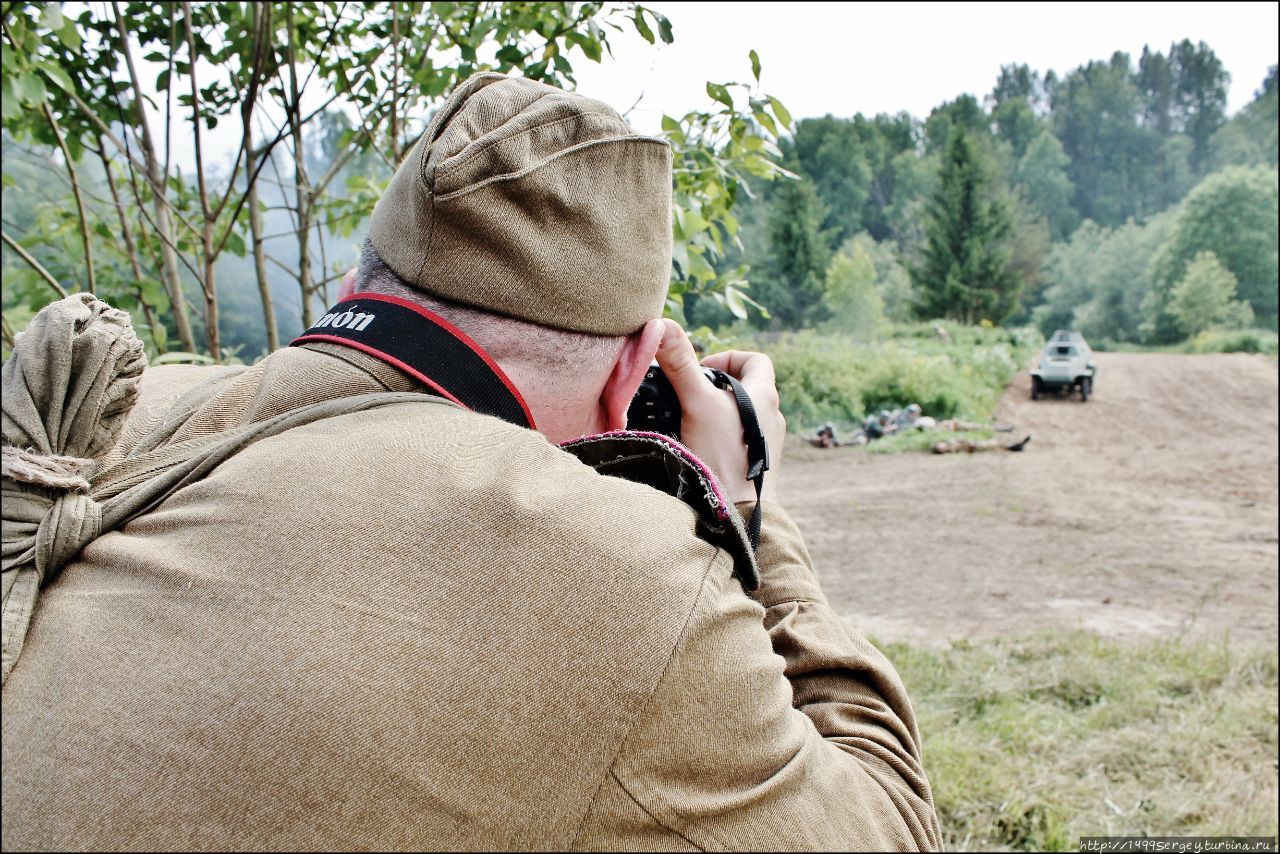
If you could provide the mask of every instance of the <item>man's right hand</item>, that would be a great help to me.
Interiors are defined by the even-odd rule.
[[[685,331],[674,321],[664,320],[664,332],[657,354],[657,361],[675,389],[682,410],[681,441],[712,469],[731,502],[754,501],[756,497],[754,484],[746,478],[747,456],[742,424],[732,392],[718,388],[708,380],[702,370],[704,366],[721,370],[739,380],[751,398],[760,425],[769,447],[770,471],[764,480],[762,500],[776,501],[776,486],[786,429],[785,419],[780,411],[773,366],[767,355],[748,351],[729,351],[709,356],[700,363]]]

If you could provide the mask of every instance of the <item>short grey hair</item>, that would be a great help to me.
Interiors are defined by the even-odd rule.
[[[436,298],[408,284],[386,265],[367,236],[363,244],[355,281],[355,290],[398,297],[423,307],[444,318],[470,336],[496,360],[518,359],[534,364],[547,371],[571,376],[586,369],[592,371],[610,366],[617,357],[626,336],[602,336],[556,329]]]

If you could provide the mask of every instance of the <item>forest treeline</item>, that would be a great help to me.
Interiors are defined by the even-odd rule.
[[[1044,332],[1071,326],[1097,342],[1174,343],[1210,328],[1277,327],[1277,92],[1274,66],[1248,105],[1231,118],[1226,115],[1227,72],[1208,44],[1181,41],[1164,53],[1146,48],[1136,62],[1124,52],[1079,67],[1061,78],[1023,65],[1005,66],[983,99],[967,93],[940,105],[922,120],[907,114],[802,119],[782,145],[782,165],[800,178],[795,181],[752,182],[753,197],[740,202],[743,249],[727,260],[749,266],[752,296],[769,308],[770,317],[755,316],[754,325],[775,330],[820,326],[870,335],[880,322],[947,317],[966,323],[1036,323]],[[691,323],[716,328],[733,322],[723,305],[695,297],[684,306]]]
[[[920,118],[908,114],[792,119],[782,102],[761,90],[761,57],[749,51],[750,83],[706,83],[708,107],[661,120],[675,157],[670,313],[690,326],[722,333],[813,328],[869,341],[884,336],[886,323],[947,318],[961,323],[1079,328],[1096,343],[1173,343],[1209,330],[1277,327],[1276,68],[1238,115],[1226,115],[1227,72],[1208,44],[1184,41],[1136,59],[1120,52],[1057,77],[1023,65],[1002,67],[990,94],[963,94]],[[609,60],[609,33],[632,29],[652,44],[674,40],[672,21],[640,4],[115,2],[64,13],[60,3],[3,3],[4,334],[6,345],[36,309],[62,291],[91,290],[132,313],[152,355],[251,361],[298,334],[332,300],[337,280],[355,261],[368,216],[399,159],[410,150],[446,91],[477,70],[494,69],[573,88],[573,62]],[[179,166],[172,143],[179,137],[195,144],[195,165]],[[231,126],[237,145],[213,148],[212,130]]]

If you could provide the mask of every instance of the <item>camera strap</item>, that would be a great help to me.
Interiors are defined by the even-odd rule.
[[[536,430],[533,418],[526,403],[510,380],[486,352],[466,334],[437,314],[403,299],[381,294],[361,293],[334,305],[312,326],[291,342],[290,347],[315,342],[336,344],[357,349],[396,367],[422,382],[435,393],[470,410],[497,417],[523,427]]]
[[[769,469],[768,447],[751,398],[739,381],[724,371],[709,368],[710,379],[718,388],[731,390],[735,398],[743,428],[743,440],[747,450],[748,462],[746,479],[754,481],[757,498],[756,506],[748,523],[748,533],[752,549],[758,548],[761,525],[761,510],[759,502],[763,485],[764,475]]]

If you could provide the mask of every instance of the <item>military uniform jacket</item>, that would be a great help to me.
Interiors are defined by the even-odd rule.
[[[4,849],[863,849],[936,848],[940,838],[909,699],[890,663],[826,604],[798,530],[780,507],[766,503],[758,559],[762,585],[749,596],[733,572],[733,557],[695,535],[695,511],[655,488],[600,474],[534,432],[424,394],[418,400],[316,421],[255,442],[138,518],[92,542],[45,587],[22,654],[3,689],[3,845]],[[170,367],[149,370],[115,457],[168,418],[175,443],[208,436],[322,400],[372,392],[421,390],[410,377],[361,353],[327,344],[281,350],[250,369]],[[175,420],[175,404],[194,385],[212,390]]]

